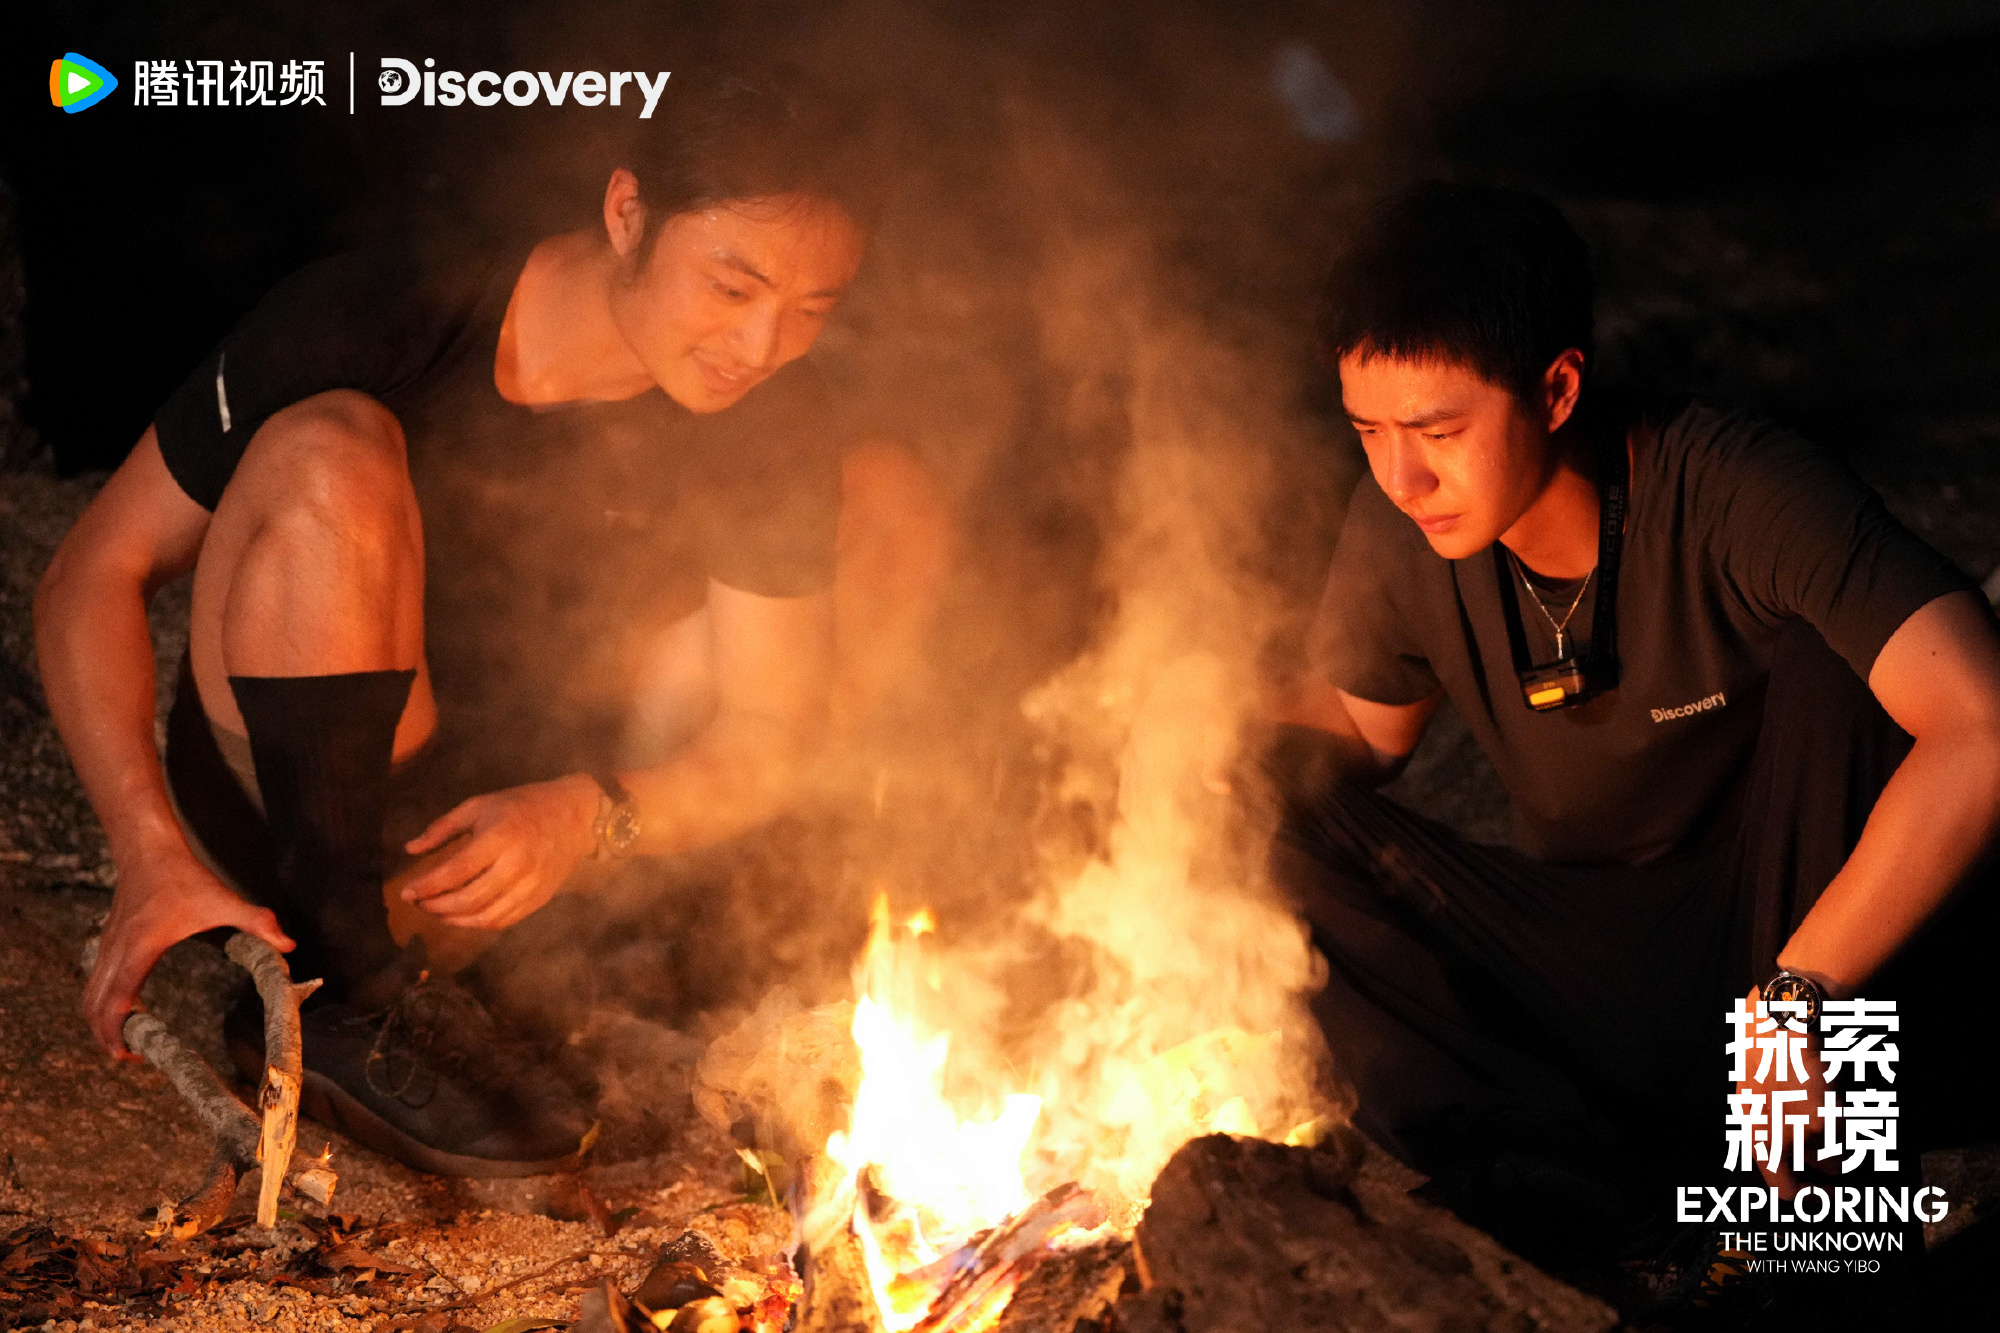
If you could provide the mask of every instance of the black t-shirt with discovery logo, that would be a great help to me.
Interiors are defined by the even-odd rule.
[[[154,421],[165,465],[193,500],[213,509],[259,426],[281,408],[329,388],[361,389],[388,405],[403,427],[425,535],[427,652],[440,705],[476,714],[475,729],[548,730],[600,717],[628,692],[648,636],[703,604],[709,580],[757,594],[784,597],[816,592],[831,582],[840,469],[827,393],[808,359],[791,363],[726,411],[697,416],[654,389],[631,399],[533,408],[502,400],[492,378],[500,324],[530,246],[502,247],[441,246],[358,251],[313,264],[276,286],[161,408]]]
[[[1434,554],[1420,530],[1365,476],[1352,498],[1311,635],[1314,669],[1351,696],[1389,704],[1413,703],[1443,690],[1491,758],[1511,799],[1514,846],[1526,855],[1553,862],[1644,861],[1709,844],[1729,830],[1739,779],[1755,744],[1773,645],[1785,624],[1803,617],[1865,680],[1881,647],[1909,615],[1940,595],[1975,586],[1959,570],[1896,522],[1875,493],[1843,464],[1795,435],[1753,418],[1691,404],[1653,413],[1634,428],[1631,500],[1617,591],[1619,686],[1580,706],[1538,714],[1527,707],[1517,681],[1491,551],[1453,562]],[[1521,621],[1534,662],[1555,657],[1551,625],[1520,590]],[[1568,629],[1579,645],[1589,641],[1594,585],[1582,598]],[[1541,591],[1559,621],[1575,587]]]

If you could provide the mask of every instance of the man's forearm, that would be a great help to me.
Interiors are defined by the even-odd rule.
[[[1936,912],[2000,833],[2000,735],[1974,730],[1919,739],[1883,790],[1850,857],[1778,956],[1779,965],[1819,981],[1837,995],[1855,994]]]
[[[1266,775],[1288,799],[1311,804],[1324,795],[1337,783],[1345,782],[1367,787],[1379,786],[1394,776],[1358,735],[1333,731],[1319,725],[1289,720],[1257,724],[1245,739],[1247,751],[1260,756]]]
[[[802,725],[753,715],[723,715],[667,764],[626,774],[622,778],[640,814],[640,837],[633,851],[650,855],[672,854],[716,843],[748,830],[777,814],[796,791],[800,775],[816,751],[820,732]]]
[[[44,582],[35,603],[37,653],[45,696],[86,794],[105,829],[115,861],[125,867],[159,855],[191,854],[172,812],[154,739],[155,667],[143,585],[109,586],[107,578],[69,571],[58,565]]]
[[[1419,739],[1436,702],[1436,698],[1405,705],[1384,705],[1354,698],[1322,681],[1299,681],[1263,706],[1260,735],[1249,738],[1273,779],[1295,796],[1324,792],[1335,781],[1375,787],[1394,780],[1404,768]]]

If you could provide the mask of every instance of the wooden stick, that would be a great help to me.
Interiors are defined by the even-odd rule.
[[[218,1153],[237,1166],[246,1168],[256,1162],[260,1133],[259,1120],[239,1102],[205,1060],[182,1044],[164,1022],[148,1012],[136,1011],[127,1016],[122,1032],[127,1046],[161,1071],[216,1137]]]
[[[256,1159],[265,1165],[261,1180],[257,1216],[258,1226],[275,1226],[280,1191],[296,1144],[298,1106],[303,1079],[300,1004],[323,984],[319,979],[294,984],[284,958],[266,941],[241,931],[231,937],[224,950],[231,959],[250,972],[263,1003],[265,1019],[266,1065],[259,1101],[263,1114]]]
[[[322,982],[292,983],[283,957],[258,937],[237,933],[225,948],[230,958],[251,972],[266,1010],[266,1078],[260,1094],[261,1118],[242,1105],[206,1061],[184,1045],[160,1019],[141,1010],[128,1014],[121,1032],[127,1047],[161,1071],[216,1138],[216,1153],[204,1182],[176,1208],[182,1219],[174,1233],[181,1239],[208,1229],[223,1218],[242,1173],[262,1163],[257,1223],[266,1228],[276,1225],[279,1194],[289,1175],[294,1189],[324,1205],[330,1204],[338,1177],[323,1161],[313,1160],[294,1174],[290,1169],[297,1131],[297,1109],[302,1080],[302,1042],[298,1007]],[[92,938],[84,947],[84,970],[93,968],[99,940]]]
[[[201,1185],[175,1207],[170,1233],[173,1239],[185,1240],[211,1229],[224,1219],[233,1200],[238,1182],[237,1164],[218,1148],[212,1159],[207,1175]]]

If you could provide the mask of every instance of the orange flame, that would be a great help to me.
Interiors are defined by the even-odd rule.
[[[926,1271],[976,1235],[1024,1208],[1031,1200],[1022,1172],[1022,1156],[1041,1112],[1041,1098],[1015,1092],[1004,1097],[996,1115],[961,1117],[944,1094],[944,1072],[950,1049],[950,1034],[925,1032],[908,1005],[896,1005],[896,991],[911,991],[915,959],[904,945],[935,931],[935,920],[926,909],[897,927],[884,896],[876,901],[870,939],[860,970],[861,991],[851,1030],[861,1054],[862,1077],[848,1129],[830,1135],[826,1155],[845,1172],[836,1207],[849,1207],[883,1321],[889,1333],[902,1333],[922,1321],[949,1275]],[[958,1321],[953,1327],[970,1331],[991,1321]],[[991,1310],[995,1318],[1006,1303],[1003,1296]]]
[[[942,999],[936,921],[928,909],[897,921],[884,894],[875,901],[869,940],[857,970],[857,1000],[850,1030],[860,1055],[861,1076],[848,1127],[828,1136],[825,1155],[839,1170],[838,1181],[814,1199],[808,1234],[852,1229],[861,1250],[886,1333],[978,1333],[999,1321],[1027,1267],[1005,1260],[972,1278],[970,1243],[1019,1215],[1045,1189],[1069,1179],[1077,1133],[1095,1134],[1103,1147],[1095,1166],[1144,1174],[1144,1185],[1174,1148],[1198,1134],[1217,1132],[1246,1136],[1283,1132],[1269,1088],[1269,1070],[1281,1053],[1280,1034],[1222,1026],[1179,1044],[1096,1071],[1094,1127],[1061,1099],[1061,1084],[1043,1085],[1058,1096],[1056,1122],[1044,1115],[1044,1097],[1013,1089],[995,1094],[973,1114],[963,1114],[944,1091],[953,1036],[924,1022]],[[1060,1225],[1036,1235],[1032,1245],[1055,1251],[1089,1244],[1134,1222],[1142,1192],[1122,1195],[1123,1215],[1097,1226]],[[1028,1149],[1038,1133],[1061,1141],[1041,1144],[1035,1160],[1038,1179],[1030,1188]],[[937,1304],[949,1288],[949,1309]]]

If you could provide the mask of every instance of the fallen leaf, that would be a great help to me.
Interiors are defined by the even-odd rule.
[[[606,1205],[585,1184],[578,1182],[577,1189],[581,1203],[589,1219],[607,1238],[614,1235],[619,1228]]]
[[[566,1321],[562,1320],[528,1316],[515,1316],[503,1320],[485,1329],[481,1333],[535,1333],[536,1330],[559,1329],[566,1327]]]
[[[78,1289],[86,1293],[93,1293],[112,1290],[120,1285],[121,1270],[118,1266],[94,1257],[86,1252],[76,1255],[74,1270],[74,1280]]]
[[[346,1269],[370,1269],[382,1273],[405,1275],[416,1275],[420,1270],[400,1265],[371,1253],[357,1245],[344,1245],[317,1256],[317,1262],[332,1271],[340,1271]]]

